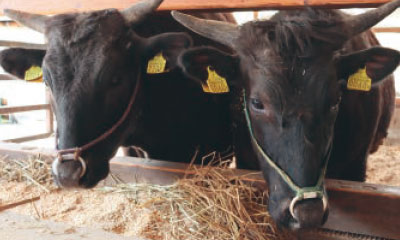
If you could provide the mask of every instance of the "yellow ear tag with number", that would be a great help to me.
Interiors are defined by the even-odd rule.
[[[347,89],[352,90],[366,91],[370,91],[372,82],[371,78],[367,75],[366,70],[366,66],[364,69],[360,69],[355,73],[350,76],[349,77],[347,83]]]
[[[24,80],[31,82],[42,82],[43,80],[43,75],[41,67],[37,66],[31,66],[25,73]]]
[[[160,53],[155,56],[148,62],[147,71],[148,74],[156,74],[166,72],[165,67],[166,69],[166,62],[167,62],[162,53],[161,51]]]
[[[210,69],[210,66],[207,67],[208,75],[207,84],[202,84],[202,87],[204,92],[213,93],[225,93],[229,92],[229,88],[227,82],[225,78],[217,74],[216,71]]]

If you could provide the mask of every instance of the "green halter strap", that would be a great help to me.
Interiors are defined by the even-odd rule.
[[[286,173],[269,157],[258,143],[254,135],[249,114],[246,103],[246,97],[244,89],[243,92],[243,101],[245,116],[248,127],[253,145],[255,146],[257,150],[262,156],[265,161],[280,175],[283,180],[296,194],[292,201],[290,205],[290,212],[292,216],[296,219],[294,212],[294,206],[296,202],[305,199],[321,198],[323,202],[324,212],[327,206],[327,201],[326,197],[324,193],[323,182],[325,175],[327,167],[329,154],[328,154],[323,167],[322,167],[319,178],[316,185],[311,187],[300,187],[296,184],[293,181],[287,173]]]

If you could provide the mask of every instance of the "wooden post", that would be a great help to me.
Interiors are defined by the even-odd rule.
[[[258,20],[259,18],[259,12],[258,11],[254,11],[253,14],[253,20]]]

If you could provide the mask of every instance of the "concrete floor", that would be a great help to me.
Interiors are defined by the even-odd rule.
[[[28,216],[20,215],[7,211],[0,213],[0,235],[2,240],[25,240],[29,239],[46,240],[129,240],[145,240],[141,238],[126,237],[96,229],[87,228],[83,226],[79,228],[69,226],[64,223],[54,223],[56,222],[37,220]]]

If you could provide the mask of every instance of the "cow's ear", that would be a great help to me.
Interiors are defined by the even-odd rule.
[[[348,55],[344,55],[339,57],[337,67],[337,71],[339,79],[343,79],[347,81],[347,85],[356,85],[367,79],[373,85],[378,83],[390,74],[396,69],[399,64],[400,58],[400,52],[392,49],[380,47],[374,47],[366,50],[361,51],[353,53]]]
[[[192,38],[186,33],[163,33],[165,34],[160,34],[147,39],[146,40],[146,53],[147,73],[152,74],[162,73],[171,70],[176,67],[177,63],[177,59],[180,53],[184,50],[192,46]]]
[[[0,52],[0,64],[3,69],[7,72],[21,79],[24,79],[26,71],[34,66],[41,67],[43,59],[47,51],[43,50],[26,49],[18,48],[10,48]]]
[[[185,75],[202,85],[204,91],[213,92],[213,89],[207,89],[213,86],[212,85],[224,92],[224,85],[231,86],[236,84],[236,76],[238,76],[239,62],[237,57],[225,53],[210,47],[197,47],[185,51],[179,56],[178,63]]]

